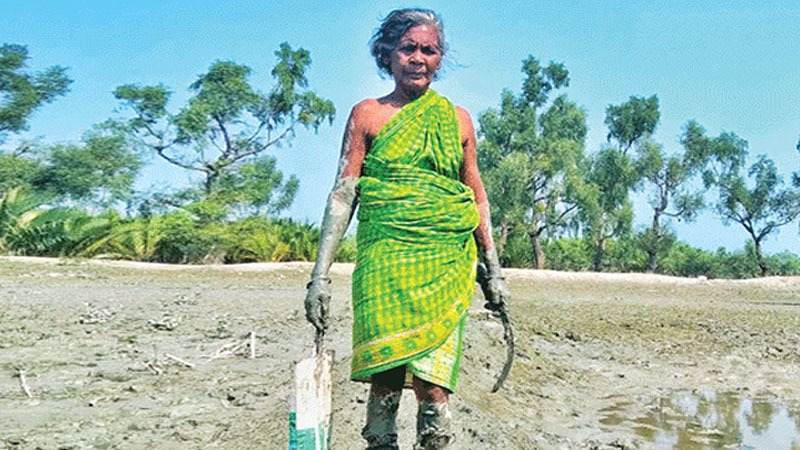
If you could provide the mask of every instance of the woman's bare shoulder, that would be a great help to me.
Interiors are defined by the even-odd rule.
[[[469,113],[466,109],[461,106],[457,105],[455,105],[456,114],[458,119],[461,123],[463,121],[467,121],[471,122],[472,121],[471,117]]]
[[[373,115],[378,112],[382,109],[382,105],[379,99],[373,98],[368,98],[360,101],[353,106],[351,113],[352,117],[364,117]]]
[[[380,129],[391,117],[397,110],[381,98],[367,98],[354,105],[352,110],[350,119],[353,126],[366,131],[366,135],[370,137],[374,137]]]
[[[464,108],[460,106],[455,106],[456,115],[459,125],[461,132],[462,141],[465,141],[474,137],[475,132],[474,127],[471,116],[468,111]]]

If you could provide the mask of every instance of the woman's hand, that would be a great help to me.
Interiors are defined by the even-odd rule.
[[[329,288],[330,279],[326,277],[315,277],[307,285],[307,292],[305,300],[306,317],[309,322],[314,325],[318,332],[324,332],[328,326],[329,308],[331,296]]]
[[[483,264],[479,264],[477,280],[484,295],[486,302],[484,306],[491,311],[498,311],[507,307],[507,303],[510,296],[508,288],[504,278],[498,273],[493,273]],[[499,273],[499,266],[497,269]]]

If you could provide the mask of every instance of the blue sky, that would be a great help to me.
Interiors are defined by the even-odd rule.
[[[470,111],[474,118],[485,109],[496,106],[503,87],[518,91],[521,84],[520,61],[530,54],[544,62],[563,62],[570,72],[571,84],[564,92],[587,111],[589,128],[587,152],[595,152],[605,141],[604,113],[608,104],[619,105],[631,96],[659,96],[661,119],[655,138],[669,151],[681,150],[677,141],[683,125],[692,118],[701,123],[712,137],[729,130],[748,141],[751,157],[765,153],[775,160],[786,179],[791,171],[800,169],[800,154],[794,149],[800,135],[800,3],[793,1],[565,1],[545,0],[494,2],[431,2],[361,1],[344,2],[281,0],[259,1],[70,1],[4,0],[0,4],[0,42],[28,45],[33,70],[56,64],[67,66],[74,81],[70,94],[36,112],[26,137],[42,136],[45,142],[75,141],[94,124],[119,114],[112,90],[125,83],[164,84],[173,91],[173,111],[188,97],[187,87],[216,60],[232,60],[253,68],[252,83],[266,91],[273,84],[269,73],[275,61],[274,52],[282,41],[309,50],[313,61],[308,75],[311,88],[336,104],[337,117],[332,126],[323,127],[318,133],[300,131],[292,144],[273,151],[284,173],[298,174],[302,186],[288,215],[319,223],[328,189],[332,186],[344,123],[351,106],[362,98],[379,96],[391,91],[392,81],[379,78],[366,44],[380,18],[396,7],[423,6],[442,13],[451,50],[451,65],[433,87]],[[680,239],[703,249],[741,249],[748,236],[739,225],[724,226],[709,212],[694,223],[674,225]],[[152,159],[138,183],[140,189],[187,183],[187,176]],[[799,226],[792,224],[764,244],[769,254],[786,250],[800,254]],[[636,221],[641,228],[650,220],[644,196],[638,195]]]

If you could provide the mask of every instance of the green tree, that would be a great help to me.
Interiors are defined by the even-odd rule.
[[[38,190],[52,195],[59,199],[87,202],[106,207],[129,197],[132,193],[134,180],[141,166],[140,158],[132,152],[124,136],[118,132],[100,127],[84,135],[82,144],[59,144],[46,148],[42,167],[33,183],[34,187]]]
[[[93,217],[80,210],[68,208],[44,208],[45,201],[42,195],[29,193],[20,188],[12,188],[0,196],[0,252],[27,255],[75,255],[109,229],[104,217]]]
[[[716,138],[705,137],[705,130],[698,124],[693,122],[688,125],[683,137],[684,144],[698,158],[708,158],[709,162],[703,172],[703,179],[706,187],[716,187],[718,194],[715,210],[725,224],[737,223],[743,227],[751,238],[754,248],[754,257],[763,277],[769,270],[763,255],[762,244],[772,234],[782,227],[794,221],[800,214],[800,191],[790,187],[785,187],[783,179],[778,173],[775,163],[765,155],[760,155],[744,174],[748,143],[732,133],[724,133]],[[795,186],[799,187],[800,171],[792,174]]]
[[[763,256],[762,245],[766,238],[780,228],[794,221],[800,214],[800,191],[790,188],[784,188],[784,182],[778,173],[774,162],[765,155],[760,155],[757,160],[749,169],[746,175],[754,181],[748,189],[746,178],[738,173],[730,173],[721,178],[718,183],[720,197],[717,206],[718,213],[725,223],[735,222],[741,225],[748,233],[755,247],[755,258],[763,276],[767,275],[769,270]]]
[[[40,72],[31,72],[26,70],[26,65],[29,59],[27,47],[13,44],[4,44],[0,49],[0,145],[4,142],[9,133],[18,133],[28,129],[28,120],[35,110],[45,104],[49,103],[66,93],[71,82],[66,73],[66,68],[59,66],[52,66]]]
[[[159,215],[144,215],[139,217],[130,218],[125,220],[117,220],[107,234],[94,240],[85,250],[86,256],[93,256],[102,255],[122,259],[141,261],[153,261],[156,250],[161,240],[164,236],[164,228],[165,216]]]
[[[0,252],[6,253],[11,252],[15,249],[16,244],[24,233],[29,224],[37,218],[41,213],[37,210],[41,204],[41,200],[28,194],[21,187],[14,187],[0,194]]]
[[[193,200],[208,201],[216,192],[229,191],[228,186],[247,182],[251,186],[265,187],[263,180],[282,180],[276,168],[265,159],[258,159],[267,149],[288,142],[299,126],[316,130],[325,121],[332,122],[335,112],[332,102],[321,98],[307,88],[306,71],[311,62],[309,52],[301,48],[295,51],[285,42],[275,53],[278,60],[272,71],[276,83],[268,93],[261,93],[248,82],[251,68],[229,61],[217,61],[189,87],[194,94],[184,107],[174,114],[167,111],[170,92],[162,85],[151,86],[123,85],[115,89],[115,96],[135,114],[126,124],[130,133],[144,149],[148,149],[171,164],[184,169],[202,174],[203,182]],[[279,195],[247,189],[254,197],[242,200],[242,193],[236,198],[257,207],[278,209],[292,201],[297,179],[270,185]],[[264,199],[275,199],[273,204],[264,205]],[[219,196],[230,201],[230,195]]]
[[[585,233],[594,245],[593,271],[602,271],[606,244],[610,238],[625,237],[632,231],[633,211],[629,196],[631,190],[640,182],[643,174],[638,170],[637,163],[628,152],[631,148],[638,148],[654,131],[659,121],[658,100],[655,95],[647,98],[631,96],[628,101],[618,106],[611,105],[607,107],[605,122],[609,129],[607,138],[610,144],[601,149],[592,159],[586,179],[589,187],[581,197],[582,201],[582,215]]]
[[[41,177],[41,173],[43,169],[41,162],[36,158],[31,155],[29,149],[23,146],[14,151],[9,153],[0,153],[0,196],[15,188],[21,188],[29,191],[33,189],[34,182]]]
[[[753,430],[756,434],[764,434],[770,427],[777,412],[774,404],[769,401],[757,400],[752,403],[750,412],[744,415],[747,423]]]
[[[240,210],[240,216],[259,212],[268,215],[276,214],[290,206],[299,185],[299,181],[296,176],[292,175],[285,181],[283,175],[276,167],[276,159],[268,155],[262,155],[239,165],[238,171],[231,171],[224,173],[213,187],[209,197],[213,202],[226,205],[231,205]]]
[[[502,91],[499,109],[490,109],[479,115],[479,133],[482,138],[478,145],[479,162],[490,198],[494,226],[499,230],[498,249],[502,258],[511,233],[527,234],[537,267],[544,268],[546,257],[542,240],[545,232],[553,232],[566,223],[566,217],[575,211],[577,206],[573,196],[576,190],[574,183],[582,179],[579,172],[584,155],[584,143],[587,130],[585,112],[563,95],[556,97],[543,113],[551,92],[569,85],[568,72],[561,63],[552,63],[544,67],[532,55],[523,61],[522,70],[525,76],[521,93],[517,95],[508,90]]]
[[[674,155],[667,155],[661,145],[647,139],[638,149],[637,166],[645,186],[650,192],[648,200],[653,212],[651,225],[640,237],[641,246],[648,255],[647,269],[652,272],[657,271],[659,255],[665,255],[677,238],[662,223],[663,218],[693,221],[704,204],[703,191],[690,188],[690,181],[701,170],[705,161],[685,152]]]
[[[605,123],[609,129],[607,139],[616,141],[624,154],[645,136],[652,134],[660,120],[660,115],[657,96],[653,95],[649,98],[631,96],[628,101],[618,106],[607,106]]]
[[[638,178],[634,161],[621,150],[611,146],[606,146],[593,156],[586,177],[587,188],[581,198],[581,219],[586,237],[593,244],[593,260],[592,267],[594,271],[601,271],[603,266],[607,242],[614,237],[627,237],[632,230],[633,210],[629,197],[629,192],[637,182]]]

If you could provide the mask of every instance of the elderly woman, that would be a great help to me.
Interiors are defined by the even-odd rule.
[[[308,320],[322,333],[327,327],[330,280],[327,275],[338,243],[345,231],[358,204],[357,258],[352,287],[354,323],[351,379],[371,383],[365,428],[361,431],[370,448],[392,449],[397,447],[396,415],[403,386],[413,388],[418,404],[416,449],[444,449],[455,438],[450,423],[449,396],[456,386],[462,351],[462,333],[475,285],[478,252],[488,271],[481,284],[490,309],[502,307],[508,295],[491,236],[489,206],[477,166],[475,133],[469,114],[429,88],[438,73],[447,48],[441,18],[431,10],[405,9],[390,12],[372,38],[371,49],[379,69],[394,78],[394,91],[380,98],[363,100],[352,109],[345,131],[338,175],[326,206],[319,249],[305,302]]]

